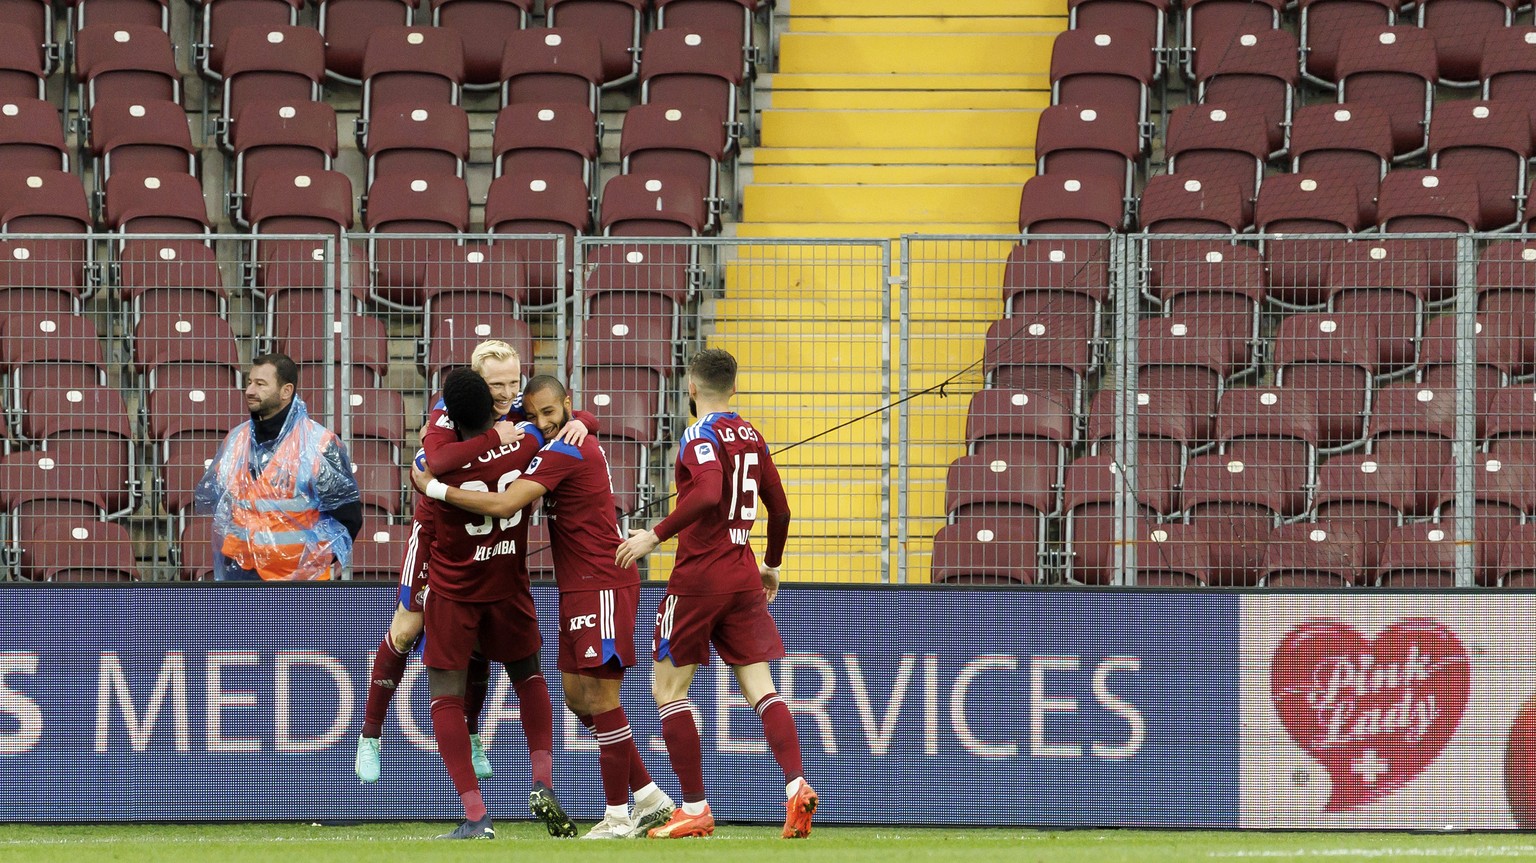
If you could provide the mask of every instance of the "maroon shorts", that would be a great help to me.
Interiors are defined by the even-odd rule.
[[[504,599],[490,602],[462,602],[431,591],[425,603],[424,618],[426,630],[423,663],[430,668],[455,670],[468,668],[471,653],[477,651],[490,660],[505,663],[514,662],[536,653],[542,645],[532,595],[525,588]]]
[[[708,665],[711,643],[727,666],[742,666],[782,659],[785,655],[785,650],[774,620],[769,612],[764,590],[756,589],[737,593],[706,595],[666,595],[658,608],[652,649],[656,662],[670,660],[675,666]]]
[[[402,563],[399,586],[399,605],[409,612],[422,612],[428,581],[428,566],[435,534],[433,523],[413,520]]]
[[[609,679],[622,677],[623,668],[635,665],[635,625],[640,587],[636,586],[594,591],[561,592],[559,599],[560,627],[557,667],[562,672]]]

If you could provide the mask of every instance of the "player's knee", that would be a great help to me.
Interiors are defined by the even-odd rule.
[[[536,651],[534,654],[519,660],[510,663],[506,663],[504,667],[509,678],[514,682],[522,681],[540,673],[540,664],[539,655]]]
[[[680,686],[676,682],[667,680],[658,679],[653,681],[652,688],[653,697],[659,707],[686,697],[689,687],[685,684]]]
[[[403,653],[411,648],[423,631],[423,619],[420,613],[409,612],[398,607],[389,627],[389,636],[392,644],[396,650]]]

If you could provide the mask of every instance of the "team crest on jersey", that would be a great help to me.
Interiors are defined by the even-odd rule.
[[[699,441],[695,446],[695,455],[700,464],[716,460],[716,455],[713,446],[707,441]]]

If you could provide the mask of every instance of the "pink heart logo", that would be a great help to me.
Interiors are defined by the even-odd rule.
[[[1299,746],[1328,770],[1333,792],[1324,811],[1345,811],[1388,796],[1415,778],[1438,757],[1458,727],[1469,697],[1470,663],[1464,646],[1453,632],[1432,618],[1401,619],[1369,641],[1347,623],[1326,619],[1308,621],[1287,634],[1273,655],[1270,698],[1286,729]]]

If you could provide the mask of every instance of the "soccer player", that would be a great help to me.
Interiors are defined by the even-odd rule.
[[[599,744],[599,762],[606,803],[605,816],[584,838],[605,839],[638,836],[669,818],[674,802],[650,780],[619,699],[624,669],[634,664],[634,630],[639,590],[638,570],[614,564],[615,551],[621,540],[607,460],[595,438],[589,436],[578,446],[554,439],[539,452],[522,476],[498,493],[453,487],[414,467],[413,480],[429,497],[484,515],[509,518],[543,496],[550,527],[561,618],[558,663],[567,705],[593,733]],[[571,420],[571,401],[563,385],[554,377],[542,375],[530,379],[523,393],[525,411],[543,434],[550,436]],[[636,796],[633,815],[628,806],[631,788]]]
[[[376,650],[354,768],[363,783],[376,782],[380,775],[380,748],[383,723],[406,666],[409,651],[423,631],[422,600],[426,594],[435,534],[435,518],[446,507],[420,496],[415,501],[412,530],[403,562],[398,604],[386,635]],[[491,391],[498,423],[478,435],[464,435],[451,419],[441,398],[435,405],[421,436],[426,465],[436,473],[444,473],[471,461],[492,446],[515,443],[521,436],[520,357],[506,341],[488,340],[477,345],[471,356],[471,368],[485,380]],[[529,804],[554,836],[574,835],[575,828],[551,801],[553,720],[547,685],[536,664],[512,680],[529,749],[533,786]],[[488,689],[489,663],[478,655],[472,658],[466,687],[465,710],[476,777],[487,779],[493,774],[478,733],[478,719]],[[578,445],[587,434],[598,429],[596,417],[579,411],[573,421],[559,431],[561,439]]]
[[[431,634],[423,654],[432,698],[431,717],[438,749],[462,801],[466,820],[443,839],[494,838],[494,828],[481,796],[473,763],[465,712],[466,685],[473,653],[503,663],[510,677],[516,681],[538,673],[541,639],[524,556],[531,507],[502,518],[479,517],[458,509],[445,508],[436,516],[437,528],[428,590],[423,598],[424,617]],[[479,436],[491,429],[498,416],[487,381],[470,369],[457,369],[445,378],[442,399],[450,421],[472,439],[481,440],[481,452],[444,477],[467,488],[503,487],[520,476],[544,441],[538,429],[527,424],[518,440],[504,444],[497,438]],[[556,810],[560,808],[546,784],[536,788]],[[576,831],[562,811],[558,814],[571,836]],[[551,732],[545,695],[546,733]]]
[[[819,797],[804,778],[797,731],[791,711],[777,694],[768,662],[785,657],[784,646],[768,607],[777,594],[779,569],[790,523],[790,510],[766,442],[752,425],[729,408],[736,389],[737,362],[728,351],[707,348],[691,357],[687,374],[691,411],[701,419],[687,429],[680,442],[676,472],[678,502],[673,512],[652,530],[636,530],[618,547],[615,563],[631,566],[673,535],[678,538],[675,565],[655,620],[653,693],[663,722],[663,737],[685,801],[668,822],[647,832],[652,839],[710,836],[716,826],[705,795],[700,740],[687,693],[698,667],[708,663],[711,644],[734,673],[741,692],[760,716],[768,743],[784,774],[787,815],[782,834],[786,838],[808,837]],[[747,540],[760,505],[769,511],[767,545],[760,565]]]

